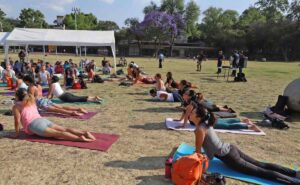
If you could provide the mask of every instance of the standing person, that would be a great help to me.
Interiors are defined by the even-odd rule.
[[[244,72],[243,71],[244,66],[245,64],[245,60],[246,56],[244,54],[242,50],[240,53],[240,59],[238,64],[239,72],[240,73]]]
[[[236,72],[240,58],[240,57],[237,51],[235,50],[233,54],[232,70],[232,72],[231,76],[234,77],[236,76]]]
[[[218,69],[217,74],[220,74],[222,71],[222,63],[224,58],[225,58],[223,54],[223,53],[222,49],[221,52],[220,50],[218,56],[217,67]]]
[[[199,55],[197,55],[197,71],[200,71],[201,72],[202,67],[202,63],[205,58],[205,54],[204,56],[203,51],[200,51]]]
[[[162,68],[162,62],[164,61],[164,57],[163,53],[160,53],[159,56],[159,68]]]

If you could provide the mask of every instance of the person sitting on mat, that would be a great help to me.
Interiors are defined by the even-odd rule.
[[[1,78],[3,82],[3,83],[7,83],[7,80],[12,79],[12,80],[16,78],[15,75],[15,73],[13,69],[11,69],[11,65],[10,64],[6,64],[6,68],[7,69],[3,70]]]
[[[155,84],[155,89],[158,91],[166,91],[166,88],[163,81],[160,73],[157,73],[155,76],[156,83]]]
[[[232,144],[222,142],[217,135],[213,128],[215,123],[216,123],[216,119],[213,113],[206,110],[203,106],[199,105],[192,110],[190,116],[190,120],[196,125],[195,136],[195,143],[196,153],[201,153],[201,148],[203,148],[207,157],[211,160],[215,157],[221,160],[225,165],[234,170],[250,175],[275,181],[280,182],[284,184],[300,184],[295,178],[300,178],[300,171],[297,171],[274,164],[261,162],[249,156],[243,152],[236,146]]]
[[[88,113],[85,109],[81,108],[73,107],[75,106],[70,107],[66,106],[61,106],[54,103],[49,99],[45,97],[42,96],[42,87],[39,85],[34,83],[34,82],[33,78],[29,76],[25,76],[24,78],[24,82],[29,86],[28,93],[32,95],[36,98],[36,104],[39,110],[48,112],[52,112],[64,114],[72,116],[81,116],[84,114]]]
[[[75,82],[75,76],[74,72],[71,68],[67,68],[65,71],[64,80],[64,86],[68,87],[72,87]]]
[[[55,138],[61,140],[75,141],[82,142],[91,142],[97,140],[90,132],[77,130],[72,128],[66,128],[53,123],[45,118],[42,118],[38,112],[35,102],[35,97],[27,93],[26,89],[21,88],[17,90],[15,97],[17,101],[13,108],[13,112],[15,123],[15,129],[16,133],[15,137],[18,137],[20,132],[20,125],[22,125],[25,133],[29,135],[33,135],[34,134],[43,137],[51,138]]]
[[[42,63],[41,70],[38,74],[38,83],[43,86],[48,86],[50,83],[50,75],[51,77],[50,73],[46,70],[46,66],[47,65],[43,64]]]
[[[96,96],[95,97],[85,96],[77,96],[67,92],[64,92],[59,83],[59,79],[57,76],[53,76],[52,79],[48,95],[47,97],[50,99],[54,98],[52,97],[54,96],[60,99],[61,101],[66,102],[72,103],[73,102],[90,102],[101,103],[102,101],[102,99]]]
[[[145,76],[141,74],[141,70],[138,68],[134,68],[133,71],[133,80],[134,78],[133,84],[135,84],[139,82],[141,82],[145,84],[152,84],[156,83],[156,81],[153,77]]]
[[[16,85],[16,90],[20,88],[23,88],[27,90],[28,88],[28,87],[24,81],[23,78],[24,78],[24,74],[20,72],[18,74],[17,72],[16,78],[17,76]]]
[[[173,79],[171,71],[170,73],[169,71],[166,75],[166,79],[167,77],[165,84],[166,88],[171,89],[171,88],[178,89],[178,83]]]
[[[150,95],[155,98],[153,99],[155,100],[169,102],[182,102],[181,96],[176,92],[168,93],[164,91],[156,91],[156,89],[151,89],[150,91]]]

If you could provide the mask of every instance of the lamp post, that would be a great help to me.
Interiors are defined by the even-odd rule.
[[[73,7],[72,10],[73,13],[74,11],[75,19],[75,30],[77,30],[77,14],[81,13],[80,12],[80,9],[76,7]]]

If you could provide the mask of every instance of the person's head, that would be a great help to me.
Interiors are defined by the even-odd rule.
[[[9,63],[6,64],[6,69],[7,71],[11,70],[11,64]]]
[[[188,90],[183,93],[183,97],[184,101],[188,102],[189,101],[192,99],[195,99],[196,93],[194,90]]]
[[[155,76],[155,80],[160,80],[162,78],[160,73],[157,73]]]
[[[172,78],[172,73],[171,72],[167,72],[166,77],[168,78]]]
[[[222,55],[223,53],[222,49],[221,51],[220,49],[219,54]]]
[[[51,80],[52,83],[56,83],[59,82],[59,77],[55,76],[53,76]]]
[[[42,64],[41,68],[41,72],[42,70],[44,72],[46,69],[46,65],[44,64]]]
[[[200,125],[202,123],[206,124],[209,127],[213,127],[215,123],[217,120],[213,113],[211,112],[210,112],[201,105],[199,104],[193,103],[193,110],[190,115],[188,119],[197,125]]]
[[[15,96],[16,100],[24,103],[22,104],[25,106],[29,106],[35,104],[35,99],[32,95],[28,94],[26,89],[24,88],[20,88],[16,91]]]
[[[179,84],[178,88],[181,90],[187,87],[188,82],[185,80],[181,80]]]
[[[23,79],[24,77],[23,73],[20,72],[16,74],[16,77],[19,79]]]
[[[203,100],[204,100],[204,95],[201,93],[196,93],[196,101],[199,102]]]
[[[51,67],[50,63],[48,62],[46,62],[46,66],[47,68]]]
[[[25,75],[23,78],[24,83],[29,86],[31,85],[35,85],[35,82],[32,76],[28,75]]]
[[[156,89],[152,89],[149,91],[151,96],[154,97],[158,94],[157,93]]]

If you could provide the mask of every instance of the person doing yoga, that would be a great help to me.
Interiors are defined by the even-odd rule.
[[[155,84],[155,89],[158,91],[166,91],[166,88],[162,79],[161,74],[157,73],[155,76],[156,83]]]
[[[261,162],[251,157],[244,153],[236,146],[232,144],[222,142],[217,135],[213,127],[216,122],[216,119],[213,113],[207,111],[203,106],[199,105],[200,106],[194,107],[190,115],[190,120],[194,122],[196,126],[195,135],[195,145],[197,153],[201,153],[201,148],[203,148],[207,156],[210,160],[215,157],[219,159],[226,165],[234,170],[238,171],[242,173],[280,182],[284,184],[291,184],[295,185],[300,183],[295,178],[300,176],[300,171],[295,171],[285,167],[274,164]]]
[[[49,99],[45,97],[42,96],[42,87],[34,82],[33,78],[30,76],[25,76],[24,78],[24,82],[29,86],[28,91],[29,94],[33,95],[36,99],[36,104],[39,110],[43,111],[59,113],[74,116],[80,116],[86,113],[88,113],[85,109],[81,108],[64,106],[61,106],[54,103]]]
[[[152,84],[156,83],[156,81],[153,77],[145,76],[141,74],[141,70],[139,68],[135,67],[134,69],[133,67],[133,74],[132,72],[133,80],[133,84],[135,84],[139,82],[141,82],[145,84]]]
[[[66,102],[71,102],[69,103],[76,102],[90,102],[101,103],[102,101],[102,99],[96,96],[95,97],[85,96],[77,96],[67,92],[64,92],[59,83],[59,79],[57,76],[53,76],[52,79],[48,95],[49,100],[50,99],[54,98],[52,97],[54,96],[60,99],[61,101]]]
[[[18,137],[20,132],[20,125],[22,125],[25,133],[29,135],[33,135],[34,134],[43,137],[54,138],[62,140],[76,141],[81,142],[91,142],[97,140],[90,132],[77,130],[72,128],[66,128],[53,123],[45,118],[42,118],[38,112],[35,102],[35,99],[33,95],[27,93],[26,89],[21,88],[16,91],[15,99],[16,97],[16,103],[13,108],[13,112],[15,124],[15,129],[16,133],[15,137]]]
[[[169,93],[164,91],[156,91],[156,89],[151,89],[150,92],[150,94],[155,100],[169,102],[181,102],[182,100],[180,95],[176,92]]]

